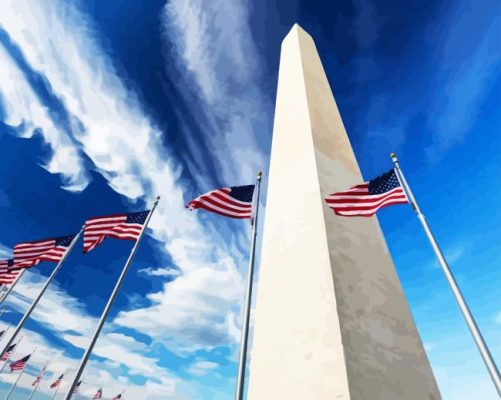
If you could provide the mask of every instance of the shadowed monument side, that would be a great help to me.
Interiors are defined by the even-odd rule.
[[[267,201],[251,355],[248,400],[286,399],[291,400],[319,399],[388,400],[423,400],[440,399],[440,394],[376,218],[345,218],[334,215],[323,200],[327,194],[345,189],[363,180],[312,38],[296,24],[282,43]]]

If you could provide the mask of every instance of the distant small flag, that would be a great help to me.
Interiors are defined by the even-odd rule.
[[[16,361],[15,361],[9,365],[11,372],[24,369],[31,355],[32,354],[30,354]]]
[[[125,240],[137,240],[140,235],[150,211],[147,211],[91,218],[86,221],[84,229],[84,253],[88,253],[102,243],[105,238],[108,237]]]
[[[329,207],[332,208],[337,215],[346,216],[359,216],[368,217],[373,215],[381,208],[391,205],[408,203],[408,199],[405,192],[401,186],[394,170],[392,169],[384,174],[362,184],[354,186],[345,191],[334,193],[326,197],[326,201]]]
[[[51,389],[57,388],[60,384],[61,383],[64,376],[64,374],[61,374],[50,386]]]
[[[46,367],[44,367],[39,373],[35,380],[32,384],[32,386],[35,386],[40,382],[44,375],[46,371]]]
[[[186,208],[192,211],[199,208],[222,215],[227,217],[240,219],[252,217],[252,204],[255,185],[246,185],[248,186],[227,187],[211,191],[200,196],[189,202]]]
[[[119,394],[112,399],[113,400],[118,400],[122,398],[122,394]]]
[[[34,266],[43,261],[58,262],[61,260],[72,241],[75,237],[75,234],[62,237],[29,242],[19,243],[14,246],[14,264],[13,268],[29,268]]]
[[[13,344],[9,346],[3,354],[1,358],[0,359],[2,361],[7,361],[11,355],[13,351],[16,346],[16,344]]]
[[[96,393],[92,398],[92,400],[101,399],[103,393],[101,388],[99,388],[99,389]]]
[[[19,274],[20,272],[11,268],[14,266],[14,262],[13,258],[8,260],[0,260],[0,284],[12,284],[15,280]]]
[[[76,394],[77,393],[80,386],[82,382],[83,381],[79,381],[75,386],[73,390],[73,394]]]

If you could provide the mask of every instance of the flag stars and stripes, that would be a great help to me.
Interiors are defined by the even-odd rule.
[[[146,220],[151,211],[143,211],[132,213],[90,218],[86,222],[84,228],[84,253],[87,253],[94,249],[102,243],[106,237],[108,237],[125,240],[137,240],[141,233]]]
[[[14,264],[14,260],[12,259],[8,259],[10,260],[0,260],[0,284],[12,284],[16,279],[20,273],[20,271],[13,269]]]
[[[200,196],[189,202],[186,208],[192,211],[199,208],[222,215],[227,217],[240,219],[252,217],[252,203],[255,185],[248,185],[244,186],[227,187],[211,191]]]
[[[35,380],[32,384],[32,386],[35,386],[40,382],[44,375],[46,371],[46,367],[44,367],[39,373]]]
[[[361,216],[368,217],[373,215],[381,208],[391,205],[408,203],[407,197],[393,169],[368,182],[362,184],[356,185],[345,191],[333,193],[326,197],[326,201],[329,207],[332,208],[337,215],[346,216]]]
[[[50,386],[51,389],[57,388],[60,384],[61,383],[64,376],[64,374],[61,374]]]
[[[12,372],[24,369],[28,361],[31,356],[31,354],[30,354],[10,364],[9,367],[11,371]]]
[[[42,261],[59,262],[63,257],[67,249],[75,237],[75,234],[61,237],[36,241],[19,243],[14,246],[14,263],[13,268],[17,269],[22,268],[29,268],[38,264]]]
[[[7,361],[12,353],[17,344],[13,344],[9,346],[3,354],[0,359],[0,361]]]

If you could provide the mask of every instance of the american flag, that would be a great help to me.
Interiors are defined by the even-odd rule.
[[[106,237],[110,237],[118,239],[129,240],[137,240],[141,233],[144,224],[150,212],[148,211],[139,212],[91,218],[86,221],[84,229],[84,253],[91,251],[101,244]]]
[[[359,216],[368,217],[373,215],[380,209],[388,205],[408,203],[408,199],[405,192],[401,186],[394,170],[392,169],[382,175],[362,184],[354,186],[345,191],[333,193],[326,197],[326,201],[331,209],[332,208],[337,215],[346,216]]]
[[[14,268],[29,268],[43,261],[58,262],[61,260],[72,241],[75,237],[75,235],[70,235],[66,236],[30,242],[19,243],[14,246]]]
[[[79,381],[75,386],[73,390],[73,394],[76,394],[77,393],[80,386],[82,382],[83,381]]]
[[[112,399],[113,400],[118,400],[122,398],[122,394],[119,394]]]
[[[24,369],[31,355],[32,354],[30,354],[16,361],[15,361],[9,365],[11,372]]]
[[[92,398],[92,400],[101,399],[102,397],[102,392],[103,394],[101,387]]]
[[[64,373],[60,375],[50,386],[51,389],[56,388],[59,386],[64,376]]]
[[[200,196],[189,202],[186,208],[193,210],[201,208],[227,217],[240,219],[252,217],[252,202],[255,185],[245,185],[247,186],[226,187],[211,191]]]
[[[12,259],[8,259],[10,260],[0,260],[0,284],[12,284],[15,280],[19,274],[20,272],[16,270],[13,270],[12,268],[14,264],[14,260]]]
[[[9,346],[3,354],[1,358],[0,359],[2,361],[7,361],[11,355],[13,351],[16,346],[16,344],[13,344]]]
[[[44,375],[46,371],[46,367],[44,367],[39,373],[35,380],[32,384],[32,386],[35,386],[40,382]]]

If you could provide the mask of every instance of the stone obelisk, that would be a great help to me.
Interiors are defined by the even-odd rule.
[[[423,400],[440,399],[440,394],[376,218],[347,218],[334,215],[322,199],[328,194],[364,182],[312,38],[296,24],[282,43],[263,240],[254,324],[253,344],[251,349],[248,400],[334,400],[340,399],[363,400]]]

